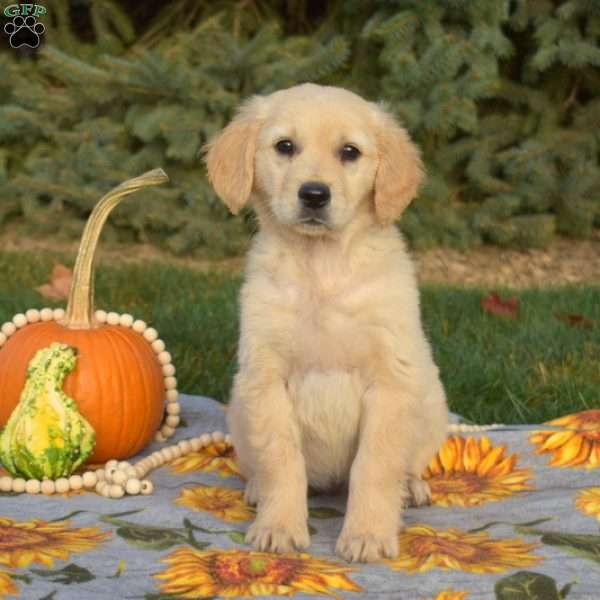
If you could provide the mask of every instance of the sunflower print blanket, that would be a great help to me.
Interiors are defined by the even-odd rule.
[[[210,598],[313,598],[317,597],[419,600],[523,600],[600,599],[600,410],[588,410],[534,426],[514,426],[486,432],[451,435],[423,474],[432,488],[432,506],[405,510],[405,529],[399,533],[400,556],[374,564],[347,564],[332,553],[345,511],[344,497],[314,496],[309,497],[311,545],[307,552],[281,555],[255,551],[244,543],[244,534],[255,513],[243,500],[243,481],[237,470],[234,449],[223,441],[181,458],[150,474],[156,488],[152,496],[132,496],[114,501],[87,491],[47,497],[3,493],[0,499],[0,598],[20,598],[36,600],[115,599],[167,600]],[[225,411],[216,401],[196,396],[182,397],[184,423],[176,437],[182,439],[215,430],[225,430]]]

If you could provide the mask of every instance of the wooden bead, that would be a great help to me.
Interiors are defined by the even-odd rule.
[[[113,468],[111,469],[117,468],[118,464],[119,461],[118,461],[114,459],[110,459],[105,465],[105,469],[107,470]]]
[[[151,327],[149,327],[143,332],[143,336],[146,340],[150,342],[150,343],[154,341],[158,338],[158,334],[157,330]]]
[[[134,465],[134,469],[137,473],[140,470],[146,469],[150,467],[151,463],[151,461],[146,457]]]
[[[231,436],[230,434],[226,434],[225,437],[224,442],[229,445],[231,445]]]
[[[168,447],[161,450],[161,455],[164,462],[167,463],[174,459],[174,455],[171,447]]]
[[[146,323],[142,320],[135,320],[132,325],[132,329],[138,333],[143,333],[147,327]]]
[[[168,426],[174,428],[178,426],[180,422],[180,417],[176,415],[168,415],[165,421]]]
[[[11,477],[7,476],[2,476],[4,477],[0,477],[0,491],[4,492],[8,492],[12,491],[13,483],[13,481]]]
[[[16,478],[12,480],[11,490],[16,493],[22,493],[25,491],[26,481],[22,478]]]
[[[50,495],[54,494],[56,490],[56,486],[54,481],[46,479],[41,482],[41,492],[45,495]]]
[[[170,389],[176,389],[177,385],[177,380],[175,377],[169,376],[171,377],[165,377],[164,379],[164,383],[165,389],[169,390]]]
[[[125,492],[124,488],[120,485],[114,484],[112,485],[111,485],[109,489],[111,498],[120,498],[124,496]]]
[[[107,317],[107,312],[103,310],[96,310],[94,315],[97,321],[101,323],[106,323]]]
[[[146,465],[139,465],[135,467],[136,475],[135,477],[130,478],[129,482],[132,479],[142,479],[150,469],[151,468],[146,468]]]
[[[105,469],[104,478],[107,482],[112,483],[113,481],[114,474],[116,473],[118,469],[116,467],[113,467]]]
[[[78,475],[72,475],[69,479],[69,483],[70,489],[76,491],[82,489],[83,485],[83,481],[82,476]]]
[[[103,469],[99,469],[95,471],[95,472],[97,479],[97,480],[101,481],[105,479],[105,470]]]
[[[165,377],[172,376],[175,374],[176,370],[173,364],[169,363],[162,366],[162,370],[163,374]]]
[[[166,399],[168,403],[176,402],[178,399],[179,394],[177,390],[175,389],[171,389],[166,391]]]
[[[218,431],[216,431],[212,433],[212,439],[214,443],[219,443],[223,442],[225,437],[223,432]]]
[[[69,491],[70,490],[70,486],[69,481],[68,479],[63,477],[64,478],[58,478],[55,482],[55,489],[57,493],[65,493]]]
[[[212,443],[212,438],[210,434],[206,433],[200,436],[200,441],[202,445],[202,447],[206,447]]]
[[[124,485],[128,478],[126,472],[121,469],[116,469],[113,474],[112,477],[112,481],[113,483],[121,486]]]
[[[139,483],[141,483],[141,494],[146,495],[147,495],[151,494],[154,488],[152,482],[149,480],[143,480]]]
[[[161,351],[157,356],[158,362],[162,365],[168,364],[172,362],[172,358],[171,354],[167,351]]]
[[[19,313],[15,315],[14,316],[12,320],[14,324],[17,328],[21,328],[28,324],[27,323],[27,318],[24,313]]]
[[[147,457],[140,462],[142,463],[137,466],[139,466],[146,470],[149,470],[155,467],[152,459],[151,457]]]
[[[25,313],[26,318],[29,323],[35,323],[39,321],[40,319],[40,311],[36,309],[28,309]]]
[[[82,479],[84,487],[89,488],[93,488],[97,484],[98,480],[97,473],[92,471],[88,471],[83,474]]]
[[[154,352],[158,354],[165,350],[165,344],[163,340],[159,339],[158,339],[153,342],[152,342],[151,346],[154,351]]]
[[[137,471],[135,467],[136,466],[129,466],[126,470],[125,468],[125,473],[128,479],[137,477]]]
[[[164,463],[164,459],[160,450],[159,451],[152,453],[151,458],[154,468],[160,467]]]
[[[54,320],[58,321],[64,318],[65,314],[65,310],[61,308],[55,308],[57,309],[53,309],[53,314]]]
[[[155,441],[161,443],[165,442],[167,438],[166,438],[160,431],[155,434]]]
[[[119,320],[119,325],[123,326],[124,327],[131,327],[134,321],[134,319],[132,315],[128,314],[121,314]]]
[[[112,312],[108,312],[106,320],[107,324],[115,326],[118,325],[120,321],[120,316],[118,313],[111,311]]]
[[[36,479],[31,479],[27,481],[26,480],[25,488],[25,492],[29,494],[37,494],[40,492],[41,486],[40,481]]]
[[[168,402],[166,406],[166,411],[168,415],[179,415],[181,411],[181,408],[178,402]]]
[[[110,497],[111,484],[104,483],[104,485],[101,490],[101,495],[104,497]]]
[[[2,325],[1,329],[2,333],[8,337],[12,335],[16,332],[17,328],[14,323],[10,322],[7,322]]]
[[[178,443],[178,447],[179,447],[182,453],[182,455],[186,455],[190,453],[192,449],[191,444],[189,440],[183,440]]]
[[[136,478],[132,478],[127,481],[125,488],[126,493],[132,495],[138,495],[141,491],[141,484],[140,480]]]
[[[174,446],[171,446],[172,453],[174,457],[174,459],[180,458],[182,456],[182,452],[178,445]]]
[[[167,425],[163,425],[161,428],[161,432],[164,436],[168,438],[172,436],[175,432],[174,428],[171,427]]]
[[[129,462],[125,461],[121,461],[117,463],[117,468],[124,471],[125,471],[132,466],[131,465]]]
[[[40,317],[42,321],[47,322],[52,320],[53,318],[53,310],[50,308],[46,307],[40,310]]]
[[[102,494],[103,489],[105,488],[107,484],[106,483],[105,481],[98,481],[95,486],[95,490],[98,494]]]
[[[190,442],[192,449],[192,451],[196,452],[200,450],[203,446],[199,438],[191,438]]]
[[[8,338],[4,333],[0,332],[0,347],[5,344]]]

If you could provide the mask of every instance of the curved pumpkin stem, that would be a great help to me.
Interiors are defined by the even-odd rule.
[[[59,323],[71,329],[91,329],[99,326],[94,317],[94,269],[97,243],[103,227],[109,214],[120,202],[122,198],[143,188],[161,184],[170,180],[162,169],[158,168],[126,181],[109,191],[95,206],[86,224],[82,237],[76,261],[65,316]]]

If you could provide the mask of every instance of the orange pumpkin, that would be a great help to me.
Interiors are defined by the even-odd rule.
[[[169,181],[166,175],[160,168],[119,185],[101,199],[91,214],[83,234],[76,262],[65,317],[58,322],[52,321],[32,323],[17,330],[0,349],[0,426],[4,426],[18,402],[25,380],[27,366],[36,351],[54,342],[63,342],[79,348],[77,367],[66,378],[64,388],[67,395],[77,401],[80,411],[96,431],[96,446],[89,462],[102,462],[112,458],[123,459],[134,455],[146,446],[156,433],[162,419],[166,392],[162,367],[150,343],[139,333],[130,328],[102,323],[95,318],[93,278],[95,251],[100,233],[109,213],[123,197],[142,188]]]

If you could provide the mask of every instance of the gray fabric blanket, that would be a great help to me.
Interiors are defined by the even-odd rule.
[[[332,552],[345,512],[345,497],[310,496],[311,545],[307,553],[283,555],[256,552],[244,543],[244,533],[254,514],[242,500],[243,481],[238,475],[232,448],[221,442],[182,458],[150,474],[156,490],[149,496],[132,496],[113,501],[87,491],[52,497],[4,494],[0,498],[0,598],[15,596],[29,600],[106,599],[137,598],[147,600],[222,597],[315,597],[460,600],[484,599],[519,600],[600,599],[600,410],[588,410],[545,425],[497,429],[489,432],[452,434],[425,474],[434,493],[432,506],[405,510],[405,529],[400,535],[400,558],[375,564],[347,564]],[[219,404],[205,397],[182,397],[184,424],[175,435],[178,440],[225,428],[225,412]]]

